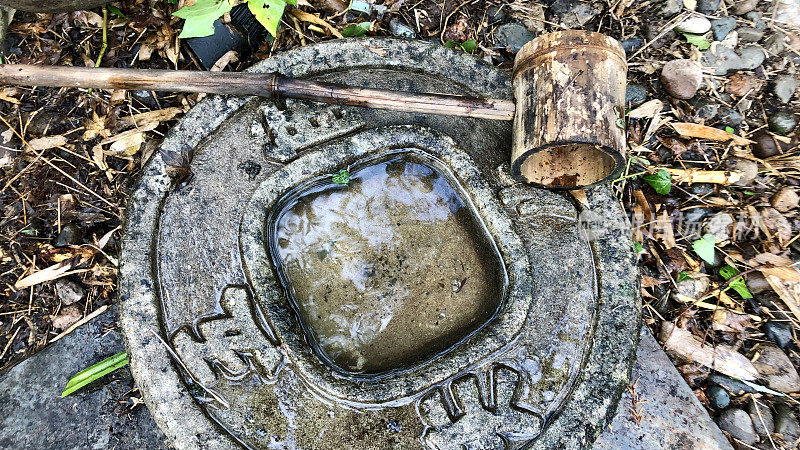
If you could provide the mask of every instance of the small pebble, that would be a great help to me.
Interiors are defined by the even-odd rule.
[[[794,448],[797,442],[800,438],[800,426],[795,415],[787,405],[783,404],[776,404],[775,428],[775,432],[782,434],[784,439],[789,445],[790,448]]]
[[[83,236],[83,231],[78,225],[71,223],[62,226],[61,231],[56,238],[53,244],[56,247],[64,247],[68,245],[74,245],[79,244]]]
[[[148,107],[152,109],[158,109],[159,107],[158,103],[150,91],[144,90],[132,90],[130,92],[133,99]]]
[[[499,45],[513,53],[517,53],[523,46],[535,37],[533,33],[529,31],[526,27],[518,23],[510,23],[499,26],[497,30],[496,35]]]
[[[773,92],[779,99],[784,104],[788,103],[791,98],[794,94],[797,88],[797,80],[795,77],[788,75],[784,75],[777,78],[773,87]]]
[[[746,284],[751,293],[755,295],[772,290],[771,286],[766,279],[760,272],[756,271],[757,272],[753,272],[746,276]]]
[[[720,410],[726,408],[730,403],[730,397],[727,391],[723,388],[719,386],[712,386],[707,389],[707,396],[709,400],[711,407],[716,410]]]
[[[59,315],[52,319],[52,327],[58,330],[64,330],[75,323],[82,318],[82,310],[76,304],[72,304],[61,309]]]
[[[766,337],[775,343],[780,347],[785,349],[792,341],[793,337],[790,327],[785,323],[773,321],[767,321],[764,326],[764,333]],[[749,279],[748,281],[748,288],[750,286]]]
[[[682,0],[665,0],[660,2],[662,7],[658,10],[658,14],[662,17],[670,17],[675,15],[679,13],[683,8],[683,4]]]
[[[714,75],[725,75],[729,72],[739,70],[744,68],[741,56],[732,49],[728,47],[719,45],[716,49],[716,52],[712,52],[711,49],[703,51],[701,60],[703,67],[706,67],[714,69]]]
[[[636,84],[628,84],[626,88],[626,94],[625,103],[628,108],[636,107],[642,103],[647,99],[647,90],[643,86]]]
[[[720,212],[711,217],[705,227],[705,233],[712,234],[715,238],[717,243],[724,242],[730,240],[731,229],[734,222],[734,218],[731,214],[724,212]]]
[[[770,435],[774,430],[775,427],[773,419],[773,414],[768,406],[761,402],[756,403],[755,399],[751,399],[748,403],[747,407],[747,411],[749,414],[757,434],[763,437]]]
[[[716,117],[719,109],[719,105],[704,97],[695,96],[689,103],[695,108],[694,115],[696,117],[708,121]]]
[[[693,16],[686,19],[678,24],[675,29],[680,32],[695,34],[701,35],[711,30],[711,22],[704,17],[697,16]]]
[[[769,129],[774,132],[781,135],[787,135],[793,131],[797,124],[797,118],[793,113],[784,110],[776,113],[768,117],[768,121]]]
[[[764,21],[762,17],[762,13],[757,11],[751,11],[744,15],[745,19],[749,20],[749,21],[753,22],[753,26],[758,30],[762,30],[762,31],[766,29],[766,21]]]
[[[721,2],[721,0],[698,0],[696,10],[701,13],[710,15],[715,13],[718,9]]]
[[[699,224],[707,217],[713,213],[713,209],[705,207],[700,207],[696,208],[692,208],[685,211],[683,216],[684,222],[685,227],[698,227],[693,229],[699,229]]]
[[[740,440],[748,445],[754,445],[759,439],[749,415],[743,410],[735,408],[730,408],[722,411],[718,419],[719,427],[730,434],[734,438]]]
[[[736,2],[733,6],[731,10],[734,14],[739,15],[743,15],[753,10],[758,4],[758,0],[743,0]]]
[[[740,41],[743,42],[754,43],[759,41],[764,35],[764,32],[765,31],[750,27],[742,27],[737,29],[738,36]]]
[[[796,208],[797,208],[800,201],[800,197],[797,193],[796,190],[790,187],[782,187],[770,200],[770,204],[777,210],[784,213]]]
[[[741,179],[735,184],[742,186],[748,185],[755,179],[758,174],[758,164],[750,159],[731,157],[725,161],[724,166],[726,170],[738,171],[741,172]]]
[[[740,54],[742,68],[751,70],[756,68],[764,62],[766,55],[764,50],[759,46],[754,44],[745,47],[741,49]]]
[[[633,37],[619,41],[627,55],[631,55],[636,51],[643,46],[644,42],[641,38],[637,37]]]
[[[780,148],[775,138],[768,132],[763,129],[755,134],[752,138],[755,142],[752,149],[753,155],[760,159],[764,159],[780,154]]]
[[[717,118],[724,124],[735,128],[740,126],[744,120],[744,116],[735,109],[729,107],[721,106],[718,111]]]
[[[785,35],[779,31],[774,31],[765,41],[765,49],[771,54],[780,54],[784,52],[785,48],[785,42],[784,44]]]
[[[661,78],[662,84],[669,94],[676,98],[683,99],[690,99],[696,94],[702,82],[703,76],[702,70],[694,61],[683,59],[668,61],[662,69]]]
[[[713,34],[714,40],[718,41],[722,41],[736,26],[736,19],[733,17],[726,17],[711,21],[711,27]]]
[[[487,10],[486,14],[487,20],[489,24],[493,24],[498,23],[504,20],[507,16],[505,9],[497,6],[490,6]]]
[[[794,233],[791,224],[787,218],[773,207],[760,208],[760,215],[761,225],[767,229],[771,235],[776,237],[779,242],[789,242],[792,238]]]
[[[78,302],[83,299],[86,294],[86,290],[76,283],[65,278],[61,278],[55,281],[55,287],[57,295],[63,305],[70,305]]]

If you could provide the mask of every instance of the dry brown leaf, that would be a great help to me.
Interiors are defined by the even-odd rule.
[[[644,103],[632,111],[628,113],[627,117],[631,119],[636,119],[649,118],[654,116],[663,109],[664,105],[662,101],[657,99],[653,99]]]
[[[791,311],[796,318],[800,321],[800,282],[786,282],[777,277],[777,276],[764,274],[769,284]]]
[[[687,137],[703,138],[720,142],[726,142],[731,140],[738,145],[744,145],[753,144],[754,142],[732,133],[728,133],[727,131],[703,125],[684,122],[674,122],[670,125],[681,135]]]
[[[666,283],[666,281],[664,280],[660,280],[650,276],[644,275],[642,275],[641,284],[642,287],[650,287]]]
[[[114,141],[110,147],[110,151],[116,156],[128,157],[133,155],[138,152],[144,140],[144,131],[132,130],[136,132],[126,135]]]
[[[59,147],[66,145],[67,141],[64,136],[58,135],[60,136],[47,136],[31,140],[27,142],[27,147],[30,149],[38,152],[52,148]]]
[[[748,314],[739,314],[723,309],[716,309],[712,316],[712,328],[717,331],[732,332],[743,332],[748,327],[754,327]]]
[[[723,344],[712,345],[708,343],[704,343],[692,335],[688,330],[677,327],[669,322],[663,322],[660,337],[666,349],[686,359],[693,361],[729,376],[745,380],[753,381],[758,378],[758,372],[748,358],[731,347]]]
[[[800,271],[794,266],[792,261],[788,258],[770,253],[761,253],[749,261],[749,265],[752,267],[768,264],[774,267],[763,267],[758,269],[764,276],[769,275],[775,276],[785,281],[794,282],[800,282]]]
[[[239,61],[238,52],[234,50],[229,50],[218,59],[208,71],[214,72],[218,72],[223,70],[228,64]]]
[[[290,14],[299,20],[306,22],[312,23],[323,27],[328,29],[331,33],[333,35],[338,38],[343,38],[343,35],[332,25],[328,22],[320,18],[313,14],[302,11],[298,9],[293,9],[289,10]]]
[[[178,115],[184,112],[184,108],[174,107],[169,107],[161,109],[137,114],[124,117],[120,120],[127,125],[142,126],[152,123],[157,123],[174,119]]]

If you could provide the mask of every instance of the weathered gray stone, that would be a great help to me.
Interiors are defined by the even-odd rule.
[[[711,27],[713,34],[714,40],[721,41],[735,28],[736,24],[736,17],[726,17],[724,18],[716,19],[711,21]]]
[[[637,361],[632,370],[631,380],[637,380],[636,389],[640,398],[648,402],[641,404],[642,420],[638,424],[633,420],[628,407],[632,405],[629,391],[623,396],[617,414],[606,431],[598,438],[593,448],[597,450],[627,450],[693,448],[705,448],[732,449],[731,445],[710,417],[650,332],[643,327],[637,355]]]
[[[504,48],[513,53],[517,52],[527,43],[533,39],[535,35],[523,25],[519,23],[510,23],[499,26],[496,32],[496,36],[500,47]]]
[[[794,76],[784,75],[777,78],[774,84],[773,89],[774,94],[775,94],[783,104],[788,103],[791,98],[794,94],[797,88],[797,80]]]
[[[795,447],[800,439],[800,425],[798,422],[795,414],[788,405],[782,403],[776,405],[775,428],[775,432],[780,433],[789,446],[790,448]]]
[[[772,412],[768,406],[752,397],[747,405],[747,411],[752,421],[757,434],[765,438],[773,432],[775,428]]]
[[[791,361],[781,349],[776,346],[769,344],[764,344],[759,349],[760,357],[753,364],[759,372],[761,378],[769,388],[786,393],[796,392],[800,391],[800,378]]]
[[[506,172],[511,124],[477,120],[318,105],[289,100],[283,112],[260,99],[211,97],[192,110],[168,135],[132,194],[122,247],[121,268],[122,321],[134,375],[154,417],[176,448],[231,448],[236,440],[255,446],[286,443],[302,448],[367,448],[476,445],[495,447],[507,442],[539,448],[589,446],[609,420],[627,383],[638,331],[639,292],[629,233],[617,201],[606,186],[588,190],[589,208],[578,208],[563,195],[510,183]],[[285,192],[310,179],[329,176],[364,158],[407,149],[433,156],[451,171],[497,245],[508,274],[506,296],[494,319],[448,351],[404,370],[373,377],[341,374],[323,362],[308,344],[277,279],[267,250],[269,215]],[[435,91],[508,98],[511,94],[508,76],[464,54],[435,45],[399,40],[350,39],[305,47],[262,62],[253,70],[382,88]],[[214,399],[195,384],[188,388],[152,330],[160,330],[198,382],[213,389],[220,398]],[[169,178],[167,164],[192,148],[192,180],[184,185]],[[586,224],[590,234],[582,238],[579,224]],[[212,420],[224,426],[231,434],[221,433]],[[595,286],[595,276],[606,281]]]
[[[696,94],[703,80],[703,75],[701,67],[693,61],[685,59],[670,60],[664,65],[661,75],[661,82],[668,93],[674,97],[681,99],[690,99]]]
[[[732,438],[739,440],[748,445],[754,445],[759,439],[750,416],[743,410],[736,408],[730,408],[723,411],[718,418],[719,427],[723,430],[730,434]]]
[[[128,367],[112,373],[83,389],[65,398],[60,398],[60,394],[71,376],[91,365],[124,350],[119,330],[108,332],[109,325],[116,322],[116,312],[113,308],[39,353],[12,368],[0,378],[0,448],[9,449],[121,449],[166,449],[164,435],[159,431],[146,408],[140,405],[130,413],[118,415],[125,407],[115,403],[134,387]]]

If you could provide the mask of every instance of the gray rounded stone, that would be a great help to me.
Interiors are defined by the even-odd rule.
[[[707,396],[711,405],[713,409],[720,410],[726,408],[730,403],[730,397],[726,390],[719,386],[710,386],[707,391]]]
[[[768,117],[768,121],[769,129],[774,132],[781,135],[787,135],[793,131],[797,124],[797,117],[792,112],[783,110],[775,113]]]
[[[517,53],[524,45],[533,39],[535,35],[523,25],[518,23],[510,23],[499,26],[496,32],[497,43],[500,47],[504,48],[513,53]]]
[[[727,432],[734,438],[740,440],[746,444],[752,445],[758,442],[759,438],[757,434],[752,421],[748,413],[740,409],[734,408],[730,408],[723,411],[718,419],[718,423],[721,429]]]
[[[661,78],[661,82],[668,93],[674,97],[681,99],[690,99],[696,94],[702,82],[703,76],[702,69],[694,61],[683,59],[668,61],[662,69]]]
[[[588,447],[605,427],[627,385],[639,331],[640,309],[638,279],[630,235],[621,209],[608,186],[588,190],[588,208],[573,203],[568,196],[515,183],[509,173],[510,123],[324,105],[288,100],[285,111],[262,99],[214,97],[202,101],[171,131],[145,168],[132,193],[123,237],[120,270],[121,319],[133,375],[154,418],[176,448],[217,448],[283,446],[293,448],[445,448],[461,446],[551,448]],[[346,374],[326,361],[307,338],[315,336],[288,297],[274,261],[270,218],[290,193],[312,180],[326,180],[350,166],[354,174],[370,160],[399,153],[425,155],[446,169],[454,187],[495,246],[508,278],[499,305],[490,319],[444,351],[390,371],[373,374]],[[394,39],[348,39],[304,47],[263,61],[251,70],[372,87],[510,98],[510,77],[470,56],[431,44]],[[448,280],[439,289],[451,295],[471,280]],[[188,159],[192,178],[179,177],[175,166]],[[163,342],[173,348],[182,368],[178,371]],[[397,346],[414,337],[397,334]]]
[[[797,88],[797,80],[795,77],[788,75],[782,75],[776,79],[773,88],[773,92],[783,104],[787,104],[794,94]]]
[[[713,34],[714,40],[718,41],[722,41],[736,26],[736,17],[723,17],[725,18],[716,19],[711,21],[711,27]]]
[[[764,324],[764,333],[766,337],[776,343],[780,348],[786,348],[792,341],[793,337],[791,329],[787,324],[781,322],[769,321]],[[750,279],[748,279],[748,287],[752,291],[754,286],[752,284]],[[759,287],[760,292],[763,292],[763,288]]]

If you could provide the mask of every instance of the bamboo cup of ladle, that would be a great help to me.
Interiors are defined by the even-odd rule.
[[[524,46],[515,58],[513,84],[516,103],[509,100],[426,93],[414,93],[363,88],[284,77],[277,74],[67,67],[63,66],[0,65],[0,84],[7,85],[117,89],[132,89],[269,97],[280,104],[284,98],[416,113],[448,115],[497,120],[513,120],[511,167],[514,176],[529,184],[551,189],[578,189],[604,182],[617,177],[623,168],[625,144],[622,122],[627,66],[623,49],[617,41],[600,33],[576,30],[566,30],[539,36]]]

